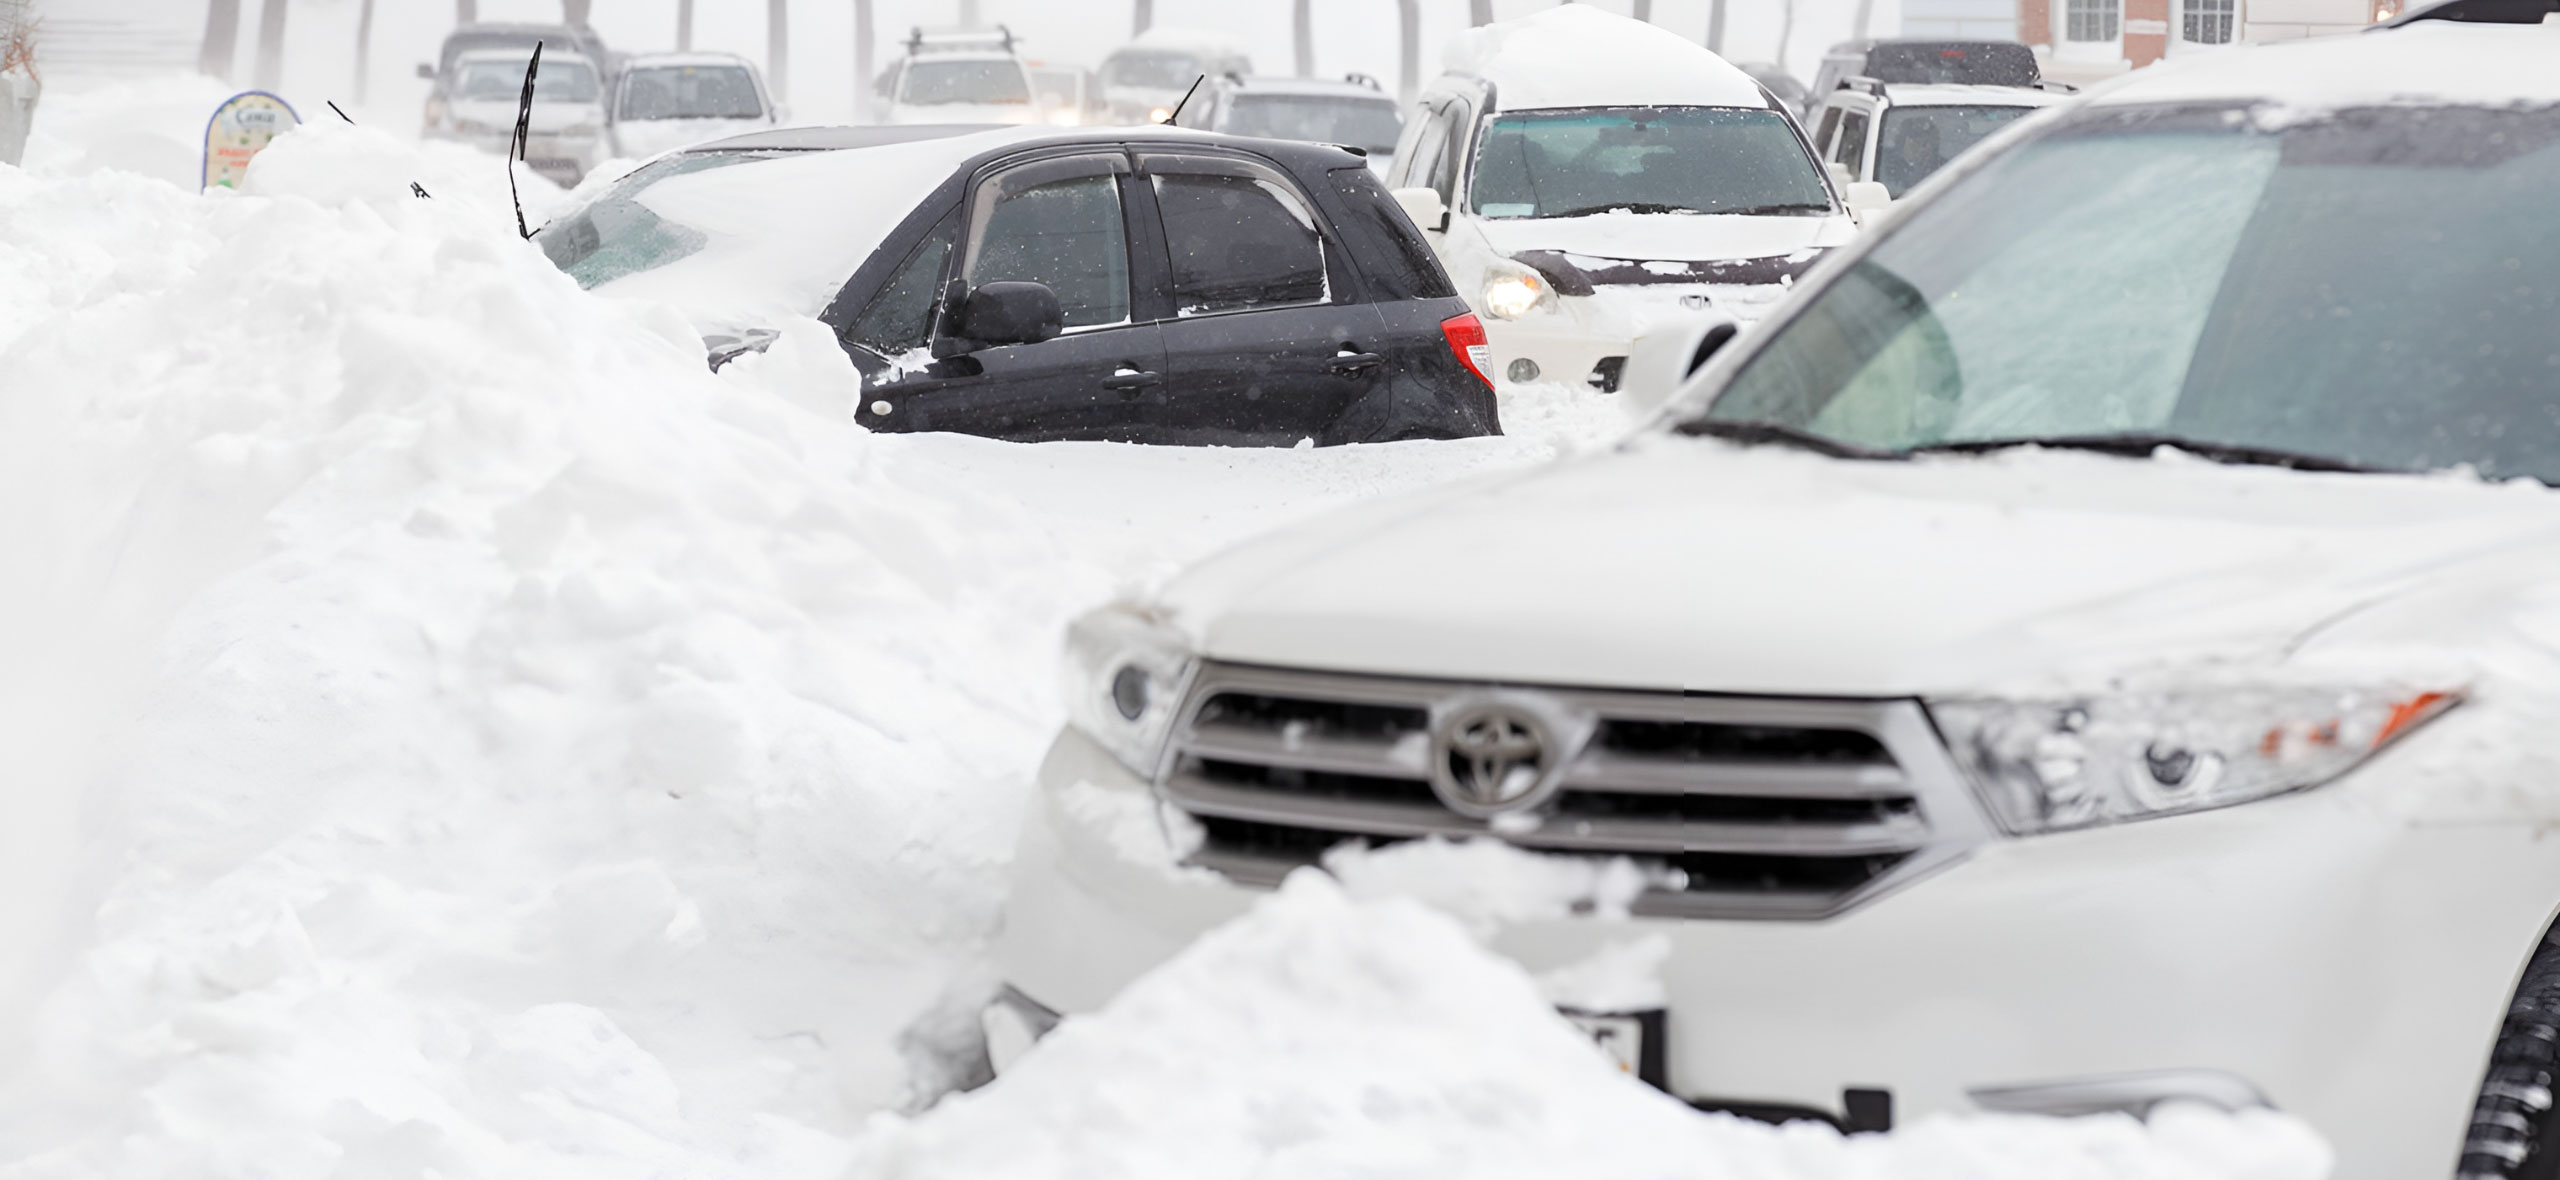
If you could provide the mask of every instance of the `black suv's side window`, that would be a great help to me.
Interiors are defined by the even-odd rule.
[[[1093,175],[1053,181],[1003,193],[982,216],[967,279],[972,288],[997,280],[1045,283],[1057,294],[1068,329],[1126,322],[1130,317],[1130,291],[1126,234],[1117,179],[1111,175]]]
[[[1322,302],[1328,295],[1323,239],[1308,204],[1296,193],[1270,180],[1254,177],[1173,172],[1154,175],[1155,194],[1167,235],[1177,315],[1188,315]]]
[[[1455,293],[1436,257],[1370,170],[1364,166],[1337,169],[1328,174],[1350,216],[1338,227],[1351,241],[1350,247],[1370,285],[1372,298],[1401,299],[1450,297]]]
[[[1844,114],[1832,158],[1846,167],[1853,177],[1857,176],[1864,159],[1869,120],[1867,115],[1855,112]]]
[[[936,296],[956,231],[956,218],[942,223],[915,249],[849,329],[846,338],[888,358],[928,346],[931,339]]]

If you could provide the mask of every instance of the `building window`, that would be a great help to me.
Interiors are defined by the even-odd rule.
[[[2119,36],[2120,0],[2066,0],[2065,39],[2077,42],[2114,42]]]
[[[2224,45],[2232,42],[2235,28],[2237,0],[2184,0],[2182,38],[2186,43],[2204,45]]]

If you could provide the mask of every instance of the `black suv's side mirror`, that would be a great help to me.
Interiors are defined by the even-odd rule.
[[[1063,328],[1063,312],[1055,292],[1047,285],[1035,282],[989,282],[969,292],[954,326],[956,334],[981,348],[1042,342],[1058,336]]]

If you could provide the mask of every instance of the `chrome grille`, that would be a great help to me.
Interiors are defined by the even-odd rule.
[[[1640,901],[1639,912],[1679,916],[1808,919],[1832,916],[1959,857],[1991,831],[1916,702],[1772,698],[1499,687],[1575,720],[1587,738],[1569,752],[1534,828],[1500,830],[1444,806],[1429,781],[1433,722],[1456,703],[1496,686],[1209,664],[1187,694],[1158,784],[1165,797],[1201,823],[1207,838],[1192,860],[1243,882],[1268,884],[1343,842],[1385,843],[1427,836],[1492,836],[1540,851],[1620,855],[1680,871],[1685,887],[1658,889]]]

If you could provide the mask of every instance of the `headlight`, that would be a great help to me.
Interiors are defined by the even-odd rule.
[[[1157,616],[1139,607],[1121,604],[1091,612],[1068,627],[1064,687],[1071,724],[1106,748],[1139,775],[1152,779],[1176,710],[1187,687],[1193,663],[1186,639]]]
[[[2269,688],[2177,692],[2059,701],[1935,700],[1928,708],[1993,814],[2014,835],[2059,831],[2236,805],[2328,783],[2459,702],[2452,693]]]
[[[1548,286],[1537,273],[1525,267],[1515,265],[1495,270],[1487,281],[1482,294],[1483,306],[1488,313],[1500,319],[1516,320],[1536,309],[1548,296]]]

